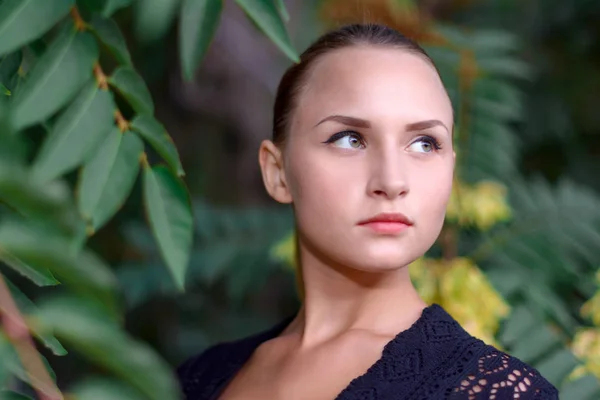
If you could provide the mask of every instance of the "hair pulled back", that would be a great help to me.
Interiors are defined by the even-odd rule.
[[[277,145],[282,145],[285,141],[289,128],[290,117],[297,104],[298,95],[305,84],[311,66],[324,55],[330,52],[347,47],[358,45],[389,46],[422,56],[433,65],[433,61],[421,47],[414,41],[395,30],[384,25],[369,23],[367,24],[350,24],[326,33],[319,38],[307,49],[301,54],[299,63],[292,65],[284,74],[279,84],[274,105],[273,124],[273,133],[272,140]]]

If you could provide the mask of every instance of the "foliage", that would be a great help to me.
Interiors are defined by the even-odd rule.
[[[139,61],[139,51],[175,41],[182,77],[192,81],[226,9],[219,0],[0,0],[0,94],[0,147],[0,243],[1,275],[0,385],[1,395],[29,398],[34,392],[56,393],[56,379],[49,365],[68,351],[80,354],[87,363],[64,388],[74,398],[178,398],[168,363],[178,361],[214,342],[253,333],[296,307],[299,291],[293,291],[293,268],[295,257],[292,213],[289,208],[218,206],[204,198],[190,198],[184,183],[184,165],[167,130],[154,114],[161,106],[149,89]],[[592,67],[558,62],[583,58],[577,51],[594,42],[585,30],[597,7],[586,1],[534,0],[539,12],[539,26],[525,20],[530,2],[448,1],[442,6],[429,2],[377,0],[327,0],[317,9],[312,2],[302,2],[305,8],[316,9],[326,25],[370,19],[388,23],[422,42],[440,71],[456,112],[457,174],[443,234],[428,254],[409,268],[423,298],[443,304],[470,332],[532,364],[559,388],[564,399],[595,399],[600,392],[598,361],[598,268],[600,232],[598,181],[586,177],[594,165],[592,150],[577,145],[596,120],[589,86],[599,76]],[[290,60],[298,59],[284,26],[289,17],[282,0],[232,1]],[[115,260],[103,246],[97,246],[100,257],[90,247],[105,240],[104,231],[123,245],[125,255]],[[550,30],[568,26],[578,26],[576,33],[561,32],[566,44],[540,43]],[[574,69],[589,77],[589,83],[569,77],[555,83],[556,74]],[[138,205],[146,211],[147,225],[131,217]],[[546,143],[562,148],[562,156],[544,155]],[[29,328],[18,336],[10,329],[23,321]],[[41,353],[35,352],[29,335],[38,342]],[[301,36],[315,35],[303,27]],[[28,280],[41,288],[31,290]],[[58,367],[59,377],[68,370]],[[591,98],[586,108],[582,98]]]
[[[162,124],[156,120],[154,102],[144,79],[138,74],[119,25],[110,16],[132,5],[136,15],[136,32],[166,31],[177,8],[181,7],[181,58],[185,76],[190,80],[210,42],[219,21],[221,2],[198,0],[159,2],[148,0],[62,0],[0,0],[0,201],[0,259],[5,266],[37,285],[54,287],[34,303],[18,286],[9,281],[10,270],[0,276],[0,314],[3,318],[0,333],[0,387],[3,397],[24,398],[35,392],[40,398],[62,398],[50,365],[36,349],[29,335],[34,336],[56,356],[63,356],[72,349],[113,377],[87,377],[68,388],[72,398],[174,399],[180,396],[171,368],[154,349],[125,332],[120,287],[112,267],[84,246],[87,240],[101,230],[114,216],[132,194],[142,166],[143,197],[149,228],[171,277],[165,278],[178,292],[184,289],[193,239],[194,223],[190,196],[182,179],[184,170],[175,145]],[[291,59],[297,59],[281,17],[283,3],[239,1],[241,8]],[[26,137],[33,131],[43,131],[42,145],[31,148]],[[151,165],[147,144],[167,165]],[[100,61],[105,52],[114,58],[104,66]],[[71,173],[79,169],[77,178]]]

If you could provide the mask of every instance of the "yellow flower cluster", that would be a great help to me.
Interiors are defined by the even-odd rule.
[[[589,373],[593,374],[600,380],[600,327],[594,327],[592,328],[584,328],[578,330],[573,340],[571,347],[572,352],[583,362],[583,364],[574,369],[569,378],[574,380]]]
[[[489,344],[500,347],[494,338],[501,320],[509,314],[510,310],[509,306],[486,278],[485,274],[468,258],[459,257],[448,261],[421,258],[409,266],[410,275],[421,297],[429,304],[435,302],[439,304],[455,318],[471,335],[479,338]]]
[[[575,369],[570,376],[572,380],[589,373],[593,374],[600,380],[600,270],[596,277],[599,288],[595,295],[584,304],[581,309],[581,315],[585,318],[589,318],[592,322],[594,327],[580,329],[576,334],[571,345],[573,353],[582,360],[583,364]]]
[[[446,219],[451,222],[457,223],[461,225],[473,225],[483,231],[487,230],[498,222],[509,220],[511,216],[511,210],[507,202],[507,191],[506,187],[499,183],[491,181],[481,181],[474,185],[469,185],[459,181],[455,181],[449,203],[446,212]]]

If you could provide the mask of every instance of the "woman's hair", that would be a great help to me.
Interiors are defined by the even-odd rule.
[[[335,50],[358,45],[387,46],[400,49],[421,56],[433,65],[434,63],[424,50],[415,42],[397,31],[384,25],[370,23],[368,24],[357,24],[347,25],[335,30],[327,32],[319,38],[307,49],[300,55],[300,62],[291,66],[284,74],[279,84],[274,105],[273,126],[273,142],[278,145],[282,145],[285,141],[288,132],[290,117],[297,104],[297,98],[306,82],[308,74],[313,64],[324,55]]]

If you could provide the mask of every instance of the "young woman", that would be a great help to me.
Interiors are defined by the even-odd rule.
[[[178,371],[183,391],[189,400],[286,400],[515,399],[558,399],[558,392],[535,369],[469,335],[441,306],[424,304],[411,283],[407,266],[430,249],[441,230],[452,185],[454,163],[452,106],[433,62],[417,44],[384,25],[350,25],[326,34],[302,54],[300,63],[292,66],[281,79],[274,108],[273,141],[264,140],[258,154],[266,191],[278,202],[292,204],[296,217],[303,301],[299,312],[266,331],[237,341],[217,344],[183,364]]]

